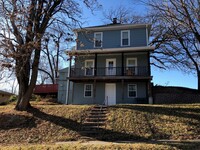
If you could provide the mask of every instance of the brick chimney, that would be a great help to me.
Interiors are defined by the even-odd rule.
[[[117,24],[117,18],[113,18],[113,24]]]

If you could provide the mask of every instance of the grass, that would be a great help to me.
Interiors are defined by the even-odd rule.
[[[181,140],[200,139],[200,104],[191,104],[183,105],[179,105],[118,105],[111,107],[108,115],[108,119],[107,128],[116,132],[124,133],[125,138],[127,136],[131,139],[141,139],[146,140],[153,139],[157,140],[160,139],[177,140]],[[114,139],[119,138],[115,135]]]
[[[32,109],[27,112],[23,111],[21,112],[13,110],[14,106],[13,104],[4,106],[0,106],[0,141],[1,149],[77,149],[132,149],[130,148],[139,149],[199,149],[200,143],[188,142],[181,142],[181,140],[187,140],[200,139],[200,104],[168,105],[117,105],[108,108],[108,117],[105,128],[102,130],[101,135],[91,137],[95,139],[107,141],[133,140],[138,142],[134,144],[117,144],[109,143],[105,145],[92,144],[88,145],[79,142],[72,144],[67,144],[55,145],[52,143],[71,141],[78,141],[82,135],[81,132],[82,123],[87,115],[88,111],[92,106],[90,105],[53,105],[53,103],[43,104],[45,103],[32,102],[33,109]],[[180,142],[156,142],[161,139],[172,140],[180,140]]]
[[[80,150],[78,149],[85,150],[108,150],[106,149],[113,150],[125,150],[123,149],[132,150],[130,149],[139,150],[178,150],[182,149],[187,150],[199,150],[200,146],[200,143],[143,143],[145,142],[141,143],[110,143],[112,142],[106,143],[91,143],[93,144],[87,143],[74,142],[76,143],[71,142],[73,143],[57,144],[48,144],[22,145],[2,146],[1,146],[0,150],[36,150],[34,149],[41,150],[65,150],[63,149],[72,150]]]

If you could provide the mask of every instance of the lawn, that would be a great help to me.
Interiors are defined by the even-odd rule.
[[[200,104],[168,105],[119,105],[108,107],[106,126],[101,130],[101,134],[97,136],[90,136],[95,140],[100,140],[109,142],[113,142],[127,140],[131,140],[136,141],[136,143],[128,144],[115,144],[111,143],[104,145],[94,145],[96,144],[87,145],[80,143],[82,123],[88,114],[88,110],[93,106],[91,105],[40,105],[37,103],[32,103],[33,109],[30,109],[28,112],[24,111],[20,112],[14,110],[14,105],[0,106],[0,141],[1,149],[13,149],[12,145],[14,144],[16,149],[36,149],[85,149],[86,147],[90,149],[110,149],[111,146],[114,149],[128,149],[132,148],[137,149],[183,149],[199,148],[200,143],[186,142],[169,143],[161,142],[157,142],[157,140],[165,139],[166,140],[187,140],[200,139]],[[78,141],[78,143],[72,144],[68,144],[54,145],[58,142],[66,142],[68,141]],[[22,147],[18,145],[22,143]]]

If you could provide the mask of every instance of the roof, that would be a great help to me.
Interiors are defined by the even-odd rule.
[[[106,25],[94,26],[81,28],[75,29],[74,28],[74,32],[87,31],[99,31],[114,30],[120,30],[127,29],[140,28],[144,27],[148,29],[149,33],[150,32],[151,26],[151,24],[108,24]]]
[[[13,95],[15,94],[5,91],[1,90],[0,90],[0,94]]]
[[[153,46],[144,46],[140,47],[128,47],[120,48],[122,47],[118,48],[114,48],[98,49],[93,49],[77,50],[70,50],[65,52],[69,55],[84,54],[93,54],[98,53],[96,54],[105,53],[103,54],[108,53],[112,53],[127,52],[139,52],[152,51],[156,48]]]

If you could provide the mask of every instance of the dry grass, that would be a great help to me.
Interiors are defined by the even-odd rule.
[[[116,132],[124,133],[124,136],[129,136],[129,139],[142,139],[146,140],[153,139],[166,139],[181,140],[200,139],[200,104],[188,104],[186,105],[118,105],[111,107],[108,115],[108,119],[107,128]],[[115,136],[114,139],[119,138]]]
[[[77,140],[80,136],[79,132],[81,126],[81,122],[86,115],[87,111],[91,106],[82,106],[50,105],[33,105],[34,108],[28,111],[29,112],[23,111],[22,112],[14,110],[14,105],[9,105],[5,106],[0,106],[0,144],[18,144],[23,143],[21,144],[32,143],[51,143],[59,141],[66,141]]]
[[[90,136],[95,139],[108,141],[129,140],[134,140],[138,142],[146,142],[148,143],[136,144],[116,144],[110,143],[107,145],[85,145],[80,143],[60,145],[48,145],[56,142],[65,141],[76,141],[80,139],[81,135],[82,122],[87,115],[88,111],[92,106],[82,105],[56,105],[52,103],[48,103],[48,105],[44,105],[45,103],[39,103],[33,102],[32,104],[34,108],[25,113],[25,111],[21,112],[14,110],[14,105],[12,104],[4,106],[0,106],[0,145],[4,145],[4,149],[12,149],[12,146],[5,147],[5,145],[22,144],[26,146],[13,146],[17,149],[27,149],[93,149],[129,149],[133,147],[135,149],[178,149],[183,147],[186,149],[191,149],[191,147],[199,147],[199,143],[154,143],[150,142],[153,140],[165,139],[174,140],[179,140],[200,139],[200,104],[180,105],[117,105],[108,108],[108,118],[106,126],[99,136]],[[36,145],[25,145],[27,144],[38,144]]]

